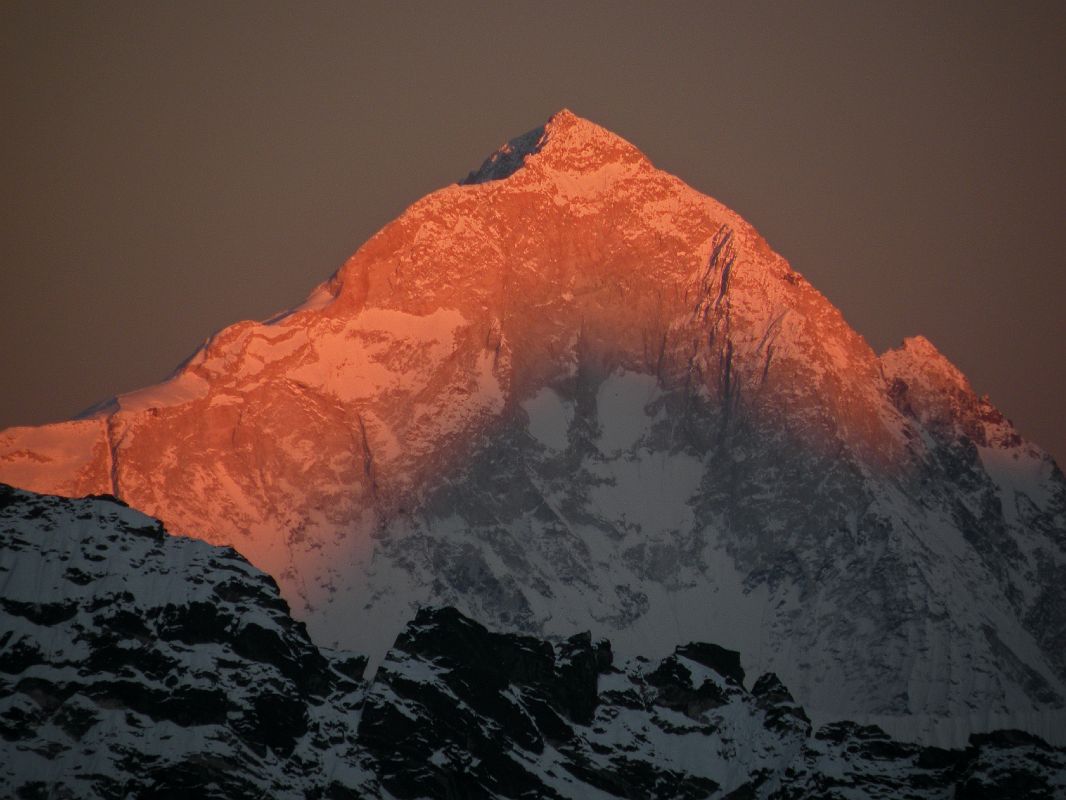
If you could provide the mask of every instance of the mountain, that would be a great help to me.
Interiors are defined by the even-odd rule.
[[[106,492],[164,521],[170,530],[233,547],[277,580],[284,596],[317,642],[364,650],[375,666],[420,606],[452,606],[490,628],[558,639],[586,630],[611,639],[619,655],[662,658],[689,641],[712,641],[741,652],[749,673],[776,672],[817,722],[845,718],[927,741],[962,745],[971,731],[1008,726],[1066,741],[1066,481],[1051,457],[1028,441],[924,338],[878,356],[840,314],[738,215],[657,168],[631,143],[564,110],[541,127],[508,143],[463,181],[422,198],[372,238],[303,304],[263,323],[241,322],[216,334],[162,385],[114,398],[80,420],[0,432],[0,480],[35,491],[72,496]]]
[[[371,681],[362,680],[365,659],[315,648],[302,624],[291,618],[274,582],[230,549],[167,534],[161,524],[108,498],[64,499],[0,487],[0,792],[17,798],[301,798],[689,798],[912,797],[1051,798],[1066,790],[1066,752],[1016,730],[971,737],[966,749],[945,750],[900,743],[875,728],[840,721],[814,731],[806,714],[772,673],[749,682],[737,653],[712,644],[688,643],[661,660],[615,659],[609,643],[581,633],[559,642],[490,631],[452,609],[423,609],[405,627]]]
[[[311,643],[303,625],[291,618],[273,580],[250,565],[233,550],[167,534],[160,523],[108,497],[69,499],[31,494],[0,485],[0,796],[13,798],[238,797],[303,797],[302,789],[325,779],[321,771],[355,786],[363,774],[349,754],[350,716],[362,704],[364,659],[322,652]]]

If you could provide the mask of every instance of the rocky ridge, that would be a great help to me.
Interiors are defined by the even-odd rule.
[[[804,711],[774,674],[748,682],[737,653],[709,644],[689,643],[661,660],[615,658],[608,643],[581,633],[561,642],[490,631],[452,609],[424,609],[405,627],[372,680],[363,681],[364,659],[314,647],[301,624],[291,619],[273,581],[229,549],[166,534],[159,523],[108,498],[72,500],[0,488],[0,792],[12,797],[397,798],[434,797],[848,798],[1053,797],[1066,789],[1066,752],[1025,733],[1004,731],[972,738],[964,750],[944,750],[900,743],[878,729],[841,721],[815,730]]]

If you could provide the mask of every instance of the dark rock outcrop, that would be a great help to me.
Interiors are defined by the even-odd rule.
[[[1066,792],[1066,753],[1029,734],[1008,730],[973,737],[963,749],[945,750],[896,741],[878,728],[842,721],[816,730],[783,683],[768,673],[746,689],[740,654],[707,643],[689,643],[658,662],[614,658],[609,644],[582,633],[558,642],[490,631],[451,608],[422,609],[406,627],[370,682],[363,682],[365,658],[316,648],[279,598],[276,585],[230,549],[155,533],[155,521],[103,498],[69,500],[0,488],[0,795],[22,798],[366,798],[575,798],[604,795],[625,798],[1055,798]]]

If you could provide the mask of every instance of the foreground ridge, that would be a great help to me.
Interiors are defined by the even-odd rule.
[[[963,745],[971,732],[1009,726],[1052,737],[1066,732],[1066,483],[1052,459],[1018,432],[927,339],[916,338],[879,357],[828,302],[735,213],[658,169],[635,145],[568,111],[494,153],[468,180],[423,197],[373,237],[303,304],[264,323],[240,322],[217,333],[164,384],[115,398],[82,420],[0,432],[0,479],[26,489],[72,496],[105,492],[163,520],[173,531],[232,546],[276,579],[287,602],[320,643],[362,648],[376,665],[420,606],[452,606],[494,629],[563,638],[583,629],[611,639],[618,654],[660,658],[689,641],[715,641],[745,654],[748,671],[778,673],[815,721],[850,718],[930,743]]]
[[[944,750],[897,742],[877,728],[842,721],[816,729],[777,677],[769,673],[748,684],[737,653],[709,644],[689,643],[662,660],[616,659],[609,644],[582,634],[552,643],[533,637],[492,632],[451,608],[423,609],[405,627],[373,679],[362,678],[366,659],[315,648],[280,598],[275,583],[231,550],[166,534],[158,522],[106,498],[67,500],[0,487],[0,792],[17,797],[195,796],[209,798],[717,797],[781,798],[910,797],[1054,797],[1066,789],[1066,753],[1026,733],[1004,731],[972,737],[966,749]]]

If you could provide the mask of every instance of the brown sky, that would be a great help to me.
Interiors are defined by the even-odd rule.
[[[242,318],[261,318],[297,302],[373,232],[421,195],[466,175],[496,146],[566,106],[630,139],[662,167],[739,211],[834,303],[878,351],[915,332],[927,335],[1032,438],[1066,461],[1066,3],[606,4],[537,3],[433,4],[45,4],[0,4],[0,82],[3,87],[0,242],[0,427],[62,419],[107,396],[158,381],[213,331]]]

